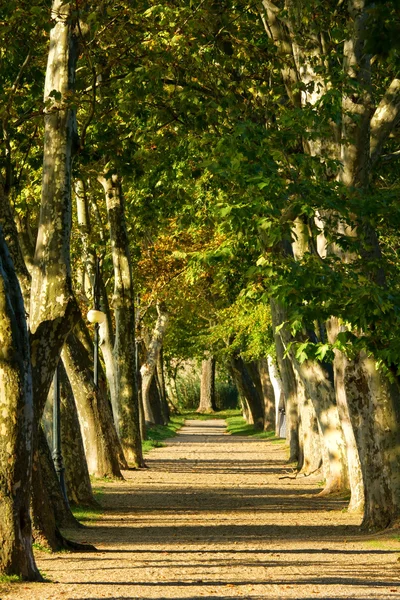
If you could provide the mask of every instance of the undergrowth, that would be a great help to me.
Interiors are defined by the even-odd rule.
[[[33,548],[34,549],[38,551],[50,554],[52,553],[52,550],[47,546],[38,542],[33,542],[32,546]]]
[[[91,522],[95,521],[104,513],[104,509],[101,505],[100,500],[104,493],[102,489],[97,488],[93,488],[93,494],[95,499],[99,504],[97,508],[97,506],[91,507],[80,505],[71,505],[71,510],[74,516],[78,521],[83,522]]]
[[[11,575],[1,574],[0,572],[0,583],[11,583],[22,582],[22,577],[18,575]]]
[[[177,431],[181,428],[184,422],[185,418],[183,415],[172,415],[168,424],[166,425],[158,425],[147,428],[146,435],[146,439],[142,443],[143,454],[147,453],[152,449],[158,447],[162,447],[164,440],[175,436]]]
[[[277,438],[274,431],[262,431],[255,429],[254,425],[248,424],[242,416],[231,416],[226,419],[227,423],[227,433],[230,433],[232,435],[237,435],[253,437],[260,439],[268,439],[272,442],[277,443],[284,443],[285,439]]]
[[[187,420],[203,420],[222,419],[226,420],[233,417],[237,417],[241,415],[241,411],[238,409],[225,409],[227,410],[218,411],[207,413],[198,413],[194,411],[188,411],[182,410],[181,415]]]

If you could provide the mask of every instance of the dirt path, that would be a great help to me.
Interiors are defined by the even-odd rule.
[[[103,502],[108,510],[98,523],[83,530],[81,539],[95,544],[100,552],[91,554],[37,554],[39,568],[55,583],[39,584],[13,584],[10,592],[0,593],[0,597],[14,600],[103,599],[181,599],[214,598],[285,599],[337,598],[382,599],[400,597],[400,545],[367,541],[358,535],[357,519],[347,514],[341,501],[318,499],[318,478],[278,479],[286,472],[285,463],[286,453],[281,443],[224,435],[224,421],[189,421],[176,438],[171,439],[166,447],[153,450],[148,457],[149,470],[125,472],[126,482],[105,484]]]

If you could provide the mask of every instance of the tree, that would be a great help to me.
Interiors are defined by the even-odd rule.
[[[1,420],[0,463],[0,541],[1,545],[0,558],[0,571],[10,575],[19,575],[22,579],[39,581],[42,579],[34,561],[32,550],[32,536],[29,495],[32,473],[33,409],[32,378],[28,336],[22,295],[12,262],[5,243],[3,234],[0,228],[0,303],[2,350],[2,358],[0,370],[0,403],[2,407]]]
[[[202,360],[201,367],[200,399],[199,408],[198,406],[197,412],[212,412],[216,410],[215,387],[215,376],[216,362],[214,357],[210,357]]]
[[[135,345],[135,317],[133,279],[128,238],[127,238],[123,197],[120,178],[116,174],[106,173],[98,178],[104,189],[110,229],[110,234],[114,272],[114,289],[113,302],[116,324],[116,334],[113,352],[116,366],[116,381],[118,406],[114,407],[117,429],[122,443],[125,456],[130,463],[137,467],[141,467],[144,463],[142,454],[139,421],[139,411],[136,372]]]

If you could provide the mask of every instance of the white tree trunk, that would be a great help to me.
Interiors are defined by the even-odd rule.
[[[52,25],[45,83],[44,97],[46,104],[45,115],[42,190],[38,233],[33,263],[30,308],[31,352],[35,417],[34,437],[36,444],[40,420],[63,344],[79,315],[79,310],[72,290],[70,258],[71,204],[71,177],[72,155],[77,142],[75,110],[69,107],[70,94],[74,87],[76,61],[78,56],[78,48],[72,3],[54,0],[52,6]],[[36,525],[42,528],[42,534],[52,548],[62,547],[64,541],[50,514],[51,507],[42,503],[43,493],[38,455],[35,448],[32,505]]]
[[[269,374],[274,391],[275,407],[275,427],[276,435],[278,435],[279,410],[285,407],[284,397],[283,392],[283,386],[281,377],[277,366],[272,356],[268,354],[267,361]]]
[[[123,448],[125,456],[128,462],[136,466],[144,466],[141,443],[139,416],[138,394],[136,378],[135,341],[135,313],[133,279],[128,237],[126,229],[125,210],[120,177],[106,173],[98,178],[104,189],[108,215],[114,272],[114,291],[112,303],[114,310],[116,329],[113,357],[115,362],[116,388],[115,416],[117,429]]]
[[[158,317],[153,331],[152,336],[147,352],[146,360],[142,365],[140,369],[142,381],[142,398],[145,418],[146,422],[155,423],[155,417],[152,410],[150,400],[150,389],[151,383],[155,370],[159,353],[160,352],[168,323],[169,317],[164,305],[160,303],[157,306]]]

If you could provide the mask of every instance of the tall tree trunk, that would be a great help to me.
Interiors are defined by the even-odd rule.
[[[33,478],[32,487],[33,525],[34,540],[50,550],[55,551],[63,549],[83,551],[96,551],[95,547],[89,544],[83,544],[64,538],[59,527],[81,527],[73,516],[61,493],[60,487],[44,431],[40,426],[38,434],[37,451],[38,460],[34,465],[35,478]]]
[[[328,461],[325,466],[326,472],[326,486],[323,493],[339,491],[348,489],[349,483],[348,477],[346,448],[338,411],[333,383],[330,382],[322,366],[318,363],[307,361],[299,364],[293,356],[292,358],[301,380],[313,405],[322,437],[320,442],[324,445],[323,455]]]
[[[381,375],[377,372],[374,360],[362,354],[351,362],[342,355],[337,357],[336,368],[342,377],[343,385],[340,390],[340,394],[347,394],[344,398],[353,428],[358,450],[364,488],[364,511],[363,526],[369,529],[381,529],[391,524],[398,515],[399,509],[399,497],[392,497],[392,476],[398,477],[394,472],[399,463],[398,455],[399,439],[398,410],[393,409],[390,391],[386,387]],[[388,438],[394,444],[388,449]],[[360,478],[355,482],[361,485]]]
[[[289,357],[285,355],[285,349],[283,345],[280,333],[276,333],[276,328],[286,321],[280,313],[279,306],[274,300],[271,300],[271,311],[277,360],[282,380],[283,391],[285,403],[286,419],[286,438],[289,444],[289,462],[298,462],[300,454],[299,439],[299,421],[297,381],[291,361]],[[288,326],[284,325],[283,329]]]
[[[40,426],[38,443],[39,451],[39,458],[41,474],[45,487],[45,492],[42,488],[41,493],[46,499],[47,507],[53,513],[57,527],[79,527],[79,524],[73,515],[67,502],[62,493],[58,477],[55,468],[51,452],[44,430]]]
[[[151,380],[150,387],[148,393],[148,401],[153,419],[153,425],[164,425],[164,420],[162,412],[161,398],[160,395],[156,377],[154,375]]]
[[[120,470],[117,452],[118,440],[113,424],[110,406],[106,397],[104,388],[100,384],[97,388],[94,384],[90,360],[86,349],[73,331],[67,338],[62,354],[62,358],[75,399],[77,407],[89,473],[99,477],[122,477]]]
[[[105,421],[110,424],[110,435],[114,446],[120,469],[129,469],[128,464],[124,455],[123,449],[117,433],[115,423],[112,418],[113,414],[111,404],[107,395],[106,377],[102,367],[102,363],[98,362],[98,374],[99,386],[102,397],[105,399]],[[93,376],[94,370],[94,354],[93,341],[88,327],[82,315],[74,329],[74,333],[84,348],[86,355],[86,365],[88,365],[91,373]],[[94,384],[94,379],[92,375],[93,382]]]
[[[389,385],[379,373],[373,360],[362,352],[353,361],[336,351],[335,358],[336,390],[343,409],[343,417],[352,423],[364,487],[364,514],[363,525],[369,529],[379,529],[387,526],[397,517],[400,505],[398,491],[393,496],[393,488],[398,486],[396,470],[392,468],[399,460],[398,391]],[[368,190],[371,164],[371,156],[388,136],[398,117],[398,91],[394,91],[387,105],[392,107],[382,121],[377,123],[374,119],[370,94],[371,76],[371,57],[366,50],[367,8],[365,0],[349,0],[349,35],[344,44],[344,72],[352,86],[357,85],[357,94],[345,93],[342,100],[342,137],[341,154],[342,168],[339,175],[340,182],[351,189]],[[344,227],[345,234],[355,237],[361,233],[361,252],[366,259],[379,259],[380,251],[377,237],[370,225],[359,221],[356,231]],[[358,465],[351,434],[348,434],[355,474],[352,483],[353,503],[356,508],[362,504],[361,478],[356,469]],[[367,274],[379,285],[384,285],[384,276],[379,268]],[[354,259],[349,253],[344,254],[339,250],[338,255],[347,263]],[[386,447],[390,438],[391,451]],[[334,324],[331,331],[339,328]]]
[[[115,337],[113,327],[112,316],[108,300],[107,291],[104,282],[102,273],[100,273],[100,279],[101,309],[105,315],[105,320],[99,325],[99,342],[104,362],[106,375],[110,396],[113,415],[115,426],[117,422],[118,408],[118,398],[116,364],[113,351],[115,343]]]
[[[99,330],[100,346],[103,356],[113,412],[115,421],[118,410],[116,383],[115,363],[113,355],[113,349],[115,341],[111,313],[102,273],[100,271],[99,276],[99,281],[101,304],[101,309],[105,315],[105,320],[99,326]],[[83,259],[86,271],[90,281],[91,287],[90,293],[92,293],[95,279],[96,261],[96,254],[91,245],[92,227],[89,212],[89,205],[86,184],[82,179],[76,181],[75,188],[75,192],[77,211],[77,220],[83,247]],[[102,231],[102,224],[100,221],[99,226]]]
[[[323,457],[321,445],[321,436],[313,404],[307,393],[305,388],[299,380],[298,382],[299,427],[299,442],[300,452],[298,468],[304,473],[308,474],[313,472],[323,465]],[[329,458],[326,454],[324,464],[329,466]],[[328,478],[330,473],[326,468],[324,474]]]
[[[167,399],[165,380],[164,371],[163,348],[161,347],[158,357],[157,361],[156,370],[156,377],[160,396],[161,404],[161,408],[164,424],[168,424],[170,415],[170,412]]]
[[[348,452],[349,476],[352,493],[351,508],[362,509],[365,494],[365,525],[372,528],[385,526],[396,516],[399,505],[397,469],[391,467],[399,462],[398,424],[398,390],[381,377],[369,357],[362,353],[352,361],[335,350],[334,368],[337,403]],[[384,144],[400,119],[400,80],[396,77],[391,83],[374,111],[371,100],[371,57],[368,52],[369,22],[369,4],[364,0],[350,0],[343,6],[347,12],[346,38],[343,47],[342,98],[342,115],[332,127],[332,137],[325,145],[325,153],[321,140],[312,140],[311,144],[304,144],[305,151],[312,155],[339,159],[342,165],[338,172],[338,181],[347,188],[354,199],[358,189],[362,194],[368,190],[371,170],[380,156]],[[299,29],[295,18],[301,8],[290,0],[285,1],[285,18],[271,1],[264,0],[263,19],[267,33],[274,42],[283,61],[282,76],[293,104],[298,107],[299,101],[292,98],[300,80],[304,88],[300,95],[300,106],[315,104],[316,99],[325,93],[326,85],[320,78],[330,81],[329,64],[323,51],[324,32],[315,35],[317,20],[305,35],[298,35]],[[367,263],[371,271],[364,274],[380,285],[384,285],[383,273],[375,266],[380,254],[377,237],[370,225],[352,215],[357,227],[351,228],[338,218],[338,233],[343,236],[359,237],[362,256],[373,259]],[[350,253],[332,245],[328,250],[344,263],[350,263],[355,259]],[[327,325],[331,330],[330,342],[334,343],[338,328],[335,318]],[[382,430],[382,423],[390,423],[384,437]],[[387,447],[387,438],[391,439],[391,453]],[[315,65],[320,65],[318,74]]]
[[[61,0],[52,0],[52,25],[45,83],[44,97],[46,104],[42,190],[38,234],[32,271],[30,314],[31,347],[35,424],[34,440],[38,441],[38,428],[53,377],[65,339],[80,314],[72,289],[70,262],[71,202],[71,169],[74,144],[77,140],[75,112],[69,105],[68,99],[73,89],[78,48],[72,4]],[[41,518],[37,512],[46,508],[42,502],[35,504],[39,497],[36,493],[33,497],[33,512],[40,523],[49,525],[49,529],[41,532],[43,538],[54,539],[56,532],[51,522]],[[37,448],[34,448],[34,464],[38,465]],[[35,481],[35,489],[44,482]]]
[[[65,467],[65,477],[68,497],[70,502],[75,505],[94,506],[97,504],[93,494],[79,421],[76,405],[71,386],[64,367],[61,363],[59,366],[61,382],[61,427],[62,449]]]
[[[327,372],[318,362],[306,361],[300,364],[290,350],[289,354],[292,366],[305,389],[308,397],[311,401],[318,421],[318,426],[321,433],[322,454],[324,461],[324,469],[326,477],[326,486],[323,492],[325,494],[348,489],[348,481],[346,448],[337,407],[334,386]],[[279,332],[283,346],[287,348],[291,339],[289,332],[283,327]],[[286,319],[284,310],[281,306],[279,319],[282,324]],[[273,310],[278,311],[276,303]]]
[[[335,350],[334,369],[334,378],[337,404],[343,433],[346,445],[349,481],[351,496],[349,507],[350,512],[363,512],[365,500],[364,493],[364,484],[359,452],[356,437],[356,433],[351,419],[346,389],[347,384],[344,379],[348,361],[340,351]],[[334,343],[340,330],[339,323],[337,318],[332,317],[328,324],[328,336],[330,341]]]
[[[266,359],[258,359],[257,364],[262,391],[262,395],[264,403],[264,431],[271,431],[275,430],[276,415],[274,387],[273,386],[269,374],[268,363]]]
[[[114,291],[112,305],[114,309],[116,328],[115,342],[113,352],[115,364],[117,405],[116,418],[117,429],[123,448],[125,457],[132,466],[139,467],[144,466],[140,433],[138,394],[136,376],[135,345],[135,314],[133,281],[131,260],[125,218],[125,211],[120,178],[116,175],[107,173],[98,178],[104,189],[110,230],[110,234],[114,272]]]
[[[214,357],[211,357],[202,361],[202,365],[200,387],[200,402],[197,411],[201,413],[213,412],[216,410],[215,393],[215,372],[216,362]]]
[[[153,413],[150,401],[149,393],[156,366],[159,353],[161,349],[169,318],[165,305],[162,303],[157,303],[157,311],[158,315],[149,346],[147,350],[146,358],[140,369],[142,381],[142,397],[146,422],[152,423],[156,423],[155,418],[156,417]]]
[[[172,411],[178,414],[178,409],[179,399],[177,389],[177,367],[174,367],[171,373],[167,368],[166,375],[166,381],[165,379],[166,386],[167,400],[170,406],[172,406]]]
[[[70,503],[90,506],[96,504],[92,491],[85,453],[74,396],[63,364],[58,364],[58,371],[60,382],[60,403],[61,449],[63,462],[65,466],[65,479],[68,499]],[[42,425],[49,448],[53,448],[54,380],[47,399],[42,420]]]
[[[233,378],[239,393],[242,397],[246,399],[251,415],[253,423],[256,429],[263,429],[264,417],[263,404],[256,387],[244,363],[242,358],[238,356],[233,356],[230,361]]]
[[[30,492],[32,469],[33,402],[32,391],[32,381],[28,335],[24,308],[21,291],[4,239],[2,230],[0,227],[0,323],[2,354],[0,366],[0,494],[0,571],[8,575],[17,575],[26,580],[42,580],[35,563],[32,551],[32,533],[30,513]]]
[[[278,435],[278,428],[279,410],[285,407],[285,404],[283,392],[282,378],[281,377],[277,366],[273,358],[269,355],[267,358],[268,369],[270,380],[274,390],[275,406],[275,427],[276,435]]]

